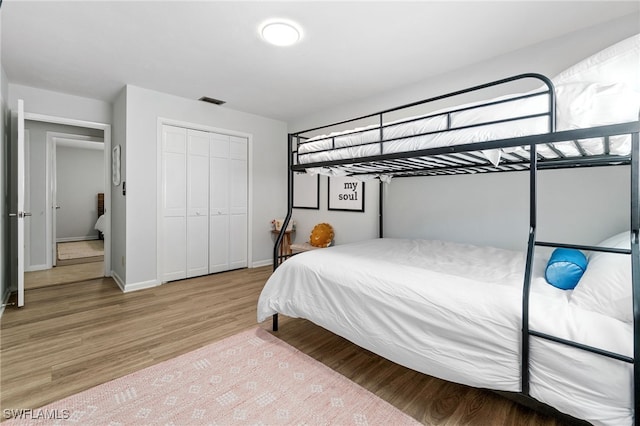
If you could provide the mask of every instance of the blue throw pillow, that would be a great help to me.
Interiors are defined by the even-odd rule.
[[[587,257],[580,251],[575,249],[557,248],[552,254],[547,265],[545,273],[545,277],[548,283],[560,289],[569,290],[575,288],[587,267]]]

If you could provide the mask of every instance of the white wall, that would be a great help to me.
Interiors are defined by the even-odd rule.
[[[17,84],[9,83],[9,107],[13,110],[17,110],[17,99],[24,99],[24,104],[25,112],[40,114],[106,124],[112,123],[112,105],[108,102],[51,91]]]
[[[385,207],[385,236],[436,238],[520,249],[526,244],[528,222],[527,173],[502,173],[494,175],[396,179],[388,186]],[[551,77],[593,53],[637,33],[639,16],[635,14],[595,27],[573,33],[477,64],[471,67],[457,70],[387,93],[382,93],[289,122],[290,131],[297,131],[374,112],[524,72],[538,72]],[[541,187],[573,188],[569,191],[540,192],[539,215],[539,237],[551,239],[564,238],[581,238],[586,243],[597,243],[600,238],[628,225],[628,191],[624,189],[625,181],[619,175],[625,173],[624,168],[610,167],[575,171],[543,172],[540,177]],[[374,209],[366,212],[361,221],[352,224],[349,213],[336,215],[331,220],[335,228],[347,228],[354,239],[375,231]],[[599,189],[595,200],[596,210],[603,219],[593,222],[583,216],[582,201],[592,199],[589,191],[594,185]],[[561,201],[571,193],[580,204],[546,202],[544,197],[555,197]],[[305,222],[321,221],[327,216],[326,210],[321,210],[312,218],[305,217]],[[575,222],[561,225],[552,218],[557,216],[574,217]],[[588,223],[587,229],[575,229]],[[578,184],[590,180],[592,185]]]
[[[56,235],[57,241],[74,241],[98,238],[98,232],[94,228],[98,216],[97,201],[97,194],[104,192],[105,173],[104,166],[104,149],[84,148],[80,146],[76,147],[58,146],[56,150],[57,190],[57,204],[61,207],[58,211],[56,217]]]
[[[215,128],[252,134],[249,163],[252,190],[253,218],[250,246],[253,250],[250,254],[253,264],[267,262],[271,259],[272,242],[269,230],[271,218],[283,216],[286,209],[286,123],[205,103],[128,85],[126,91],[126,186],[126,285],[142,286],[157,283],[157,255],[156,244],[158,176],[157,152],[158,142],[158,118],[187,122]],[[122,253],[114,253],[116,261]]]
[[[529,226],[529,174],[525,172],[508,172],[471,176],[404,178],[394,180],[386,189],[385,235],[389,237],[408,237],[437,239],[493,246],[525,251]],[[628,227],[630,217],[629,190],[630,176],[628,167],[608,167],[567,170],[541,171],[538,175],[538,198],[537,239],[545,241],[585,244],[594,244]]]

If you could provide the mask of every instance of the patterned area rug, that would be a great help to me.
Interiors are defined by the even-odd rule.
[[[88,240],[86,241],[78,241],[59,243],[57,244],[58,260],[67,260],[90,257],[103,256],[104,254],[104,240]]]
[[[377,396],[260,328],[255,328],[189,353],[85,391],[14,419],[6,424],[36,424],[53,423],[51,419],[57,419],[56,424],[72,423],[86,425],[224,425],[247,424],[396,425],[415,425],[419,423]]]

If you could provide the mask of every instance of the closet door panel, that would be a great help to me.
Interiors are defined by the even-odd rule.
[[[163,238],[164,242],[163,249],[163,281],[169,281],[187,278],[186,267],[186,223],[184,217],[165,217],[164,222],[164,233]]]
[[[248,266],[247,251],[247,214],[232,214],[230,217],[230,230],[229,251],[230,261],[229,268],[234,269],[243,268]]]
[[[229,215],[210,215],[209,232],[209,273],[225,271],[229,269]]]
[[[164,204],[163,206],[165,215],[174,216],[184,216],[186,212],[186,154],[187,150],[185,129],[175,128],[168,126],[164,126],[163,133],[163,142],[162,189]]]
[[[212,142],[211,143],[211,156],[223,158],[228,158],[230,150],[230,137],[226,135],[211,133]]]
[[[162,192],[163,200],[162,209],[163,225],[162,264],[163,271],[162,280],[167,281],[186,278],[186,243],[187,239],[186,232],[186,183],[187,143],[186,130],[170,126],[163,126],[162,147],[163,151],[162,160]]]
[[[207,274],[209,267],[209,240],[208,236],[209,194],[209,161],[210,135],[206,132],[188,130],[187,193],[187,278]]]
[[[200,216],[188,217],[187,224],[187,246],[186,250],[187,258],[187,278],[192,277],[209,274],[209,237],[208,228],[209,230],[208,215]]]
[[[202,215],[207,216],[209,209],[209,157],[189,155],[188,168],[187,191],[187,212],[189,216]]]
[[[209,161],[210,139],[210,133],[190,130],[188,132],[188,180],[187,184],[188,198],[188,214],[195,216],[197,212],[207,215],[209,207]]]
[[[211,215],[227,215],[229,212],[229,192],[230,188],[229,177],[229,165],[228,160],[223,158],[211,157],[209,170],[210,176],[209,201]]]
[[[169,152],[164,154],[163,169],[164,173],[163,180],[164,206],[164,214],[171,216],[179,215],[183,217],[186,212],[186,156],[183,152],[182,154]]]
[[[230,168],[229,178],[230,182],[229,189],[230,187],[230,214],[242,214],[247,212],[247,163],[243,160],[235,160],[231,159],[229,164]]]
[[[248,152],[247,148],[248,142],[247,138],[234,136],[229,137],[230,144],[230,148],[229,157],[233,159],[242,160],[246,161],[248,156]]]
[[[230,269],[234,269],[247,267],[248,263],[247,246],[248,248],[247,229],[248,194],[247,145],[247,139],[233,136],[230,139],[229,177],[230,181],[230,241],[229,246],[230,254]]]
[[[230,144],[231,145],[229,162],[230,170],[230,212],[233,214],[247,214],[247,198],[247,138],[231,137]]]

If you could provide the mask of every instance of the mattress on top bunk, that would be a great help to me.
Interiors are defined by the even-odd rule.
[[[379,155],[494,140],[545,133],[549,131],[548,119],[544,117],[527,118],[495,124],[485,124],[474,127],[447,131],[447,111],[500,101],[523,95],[515,94],[433,112],[427,115],[406,118],[384,124],[382,140],[403,138],[380,144],[380,127],[375,125],[313,137],[298,145],[298,160],[300,164]],[[637,121],[640,108],[640,86],[638,68],[640,61],[640,34],[620,42],[584,60],[564,71],[554,78],[557,103],[557,121],[556,130],[567,130],[633,121]],[[548,110],[548,94],[451,113],[450,127],[455,128],[542,113]],[[627,155],[630,151],[630,141],[628,137],[611,137],[610,154]],[[601,140],[586,140],[579,143],[587,155],[605,154]],[[568,157],[582,155],[573,142],[555,144],[555,148]],[[539,152],[546,157],[555,159],[558,155],[550,147],[539,145]],[[484,151],[485,156],[497,166],[500,158],[499,151]],[[430,133],[425,135],[413,136],[421,133]],[[542,91],[534,90],[528,94]]]
[[[268,280],[258,301],[258,321],[262,322],[275,313],[307,319],[365,348],[406,367],[447,380],[477,387],[516,392],[520,390],[521,303],[525,254],[519,252],[436,241],[389,239],[385,238],[340,246],[299,254],[283,263]],[[565,413],[597,424],[622,425],[631,423],[631,371],[629,365],[532,337],[531,348],[531,395]],[[536,262],[532,286],[530,322],[532,329],[631,356],[633,338],[630,324],[582,309],[569,303],[568,293],[546,284],[544,277],[544,258]]]

